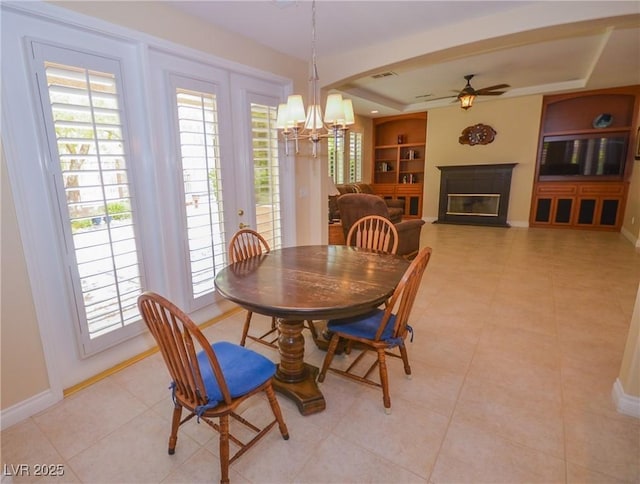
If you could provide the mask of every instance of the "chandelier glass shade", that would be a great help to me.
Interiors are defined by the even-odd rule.
[[[280,129],[285,142],[285,153],[289,153],[288,145],[290,140],[295,143],[295,151],[298,152],[299,140],[309,139],[312,143],[312,149],[313,157],[317,156],[317,146],[321,139],[332,137],[337,138],[344,137],[350,124],[354,124],[355,120],[352,102],[350,99],[343,99],[340,93],[332,93],[328,95],[324,112],[324,117],[320,104],[320,98],[318,86],[319,79],[316,60],[315,0],[312,3],[312,57],[310,83],[311,95],[311,103],[306,111],[302,96],[298,94],[289,95],[287,102],[280,104],[278,108],[276,126]]]

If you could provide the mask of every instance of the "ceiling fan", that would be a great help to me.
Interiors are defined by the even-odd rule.
[[[504,91],[499,91],[500,89],[504,89],[511,86],[507,84],[500,84],[487,87],[476,90],[470,85],[470,81],[474,76],[474,74],[464,75],[465,80],[467,81],[466,85],[458,94],[456,98],[461,104],[462,109],[468,110],[472,105],[476,96],[495,96],[504,94]]]

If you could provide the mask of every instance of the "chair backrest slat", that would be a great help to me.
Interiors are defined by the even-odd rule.
[[[376,340],[380,340],[384,330],[390,317],[395,314],[395,322],[393,334],[392,338],[406,337],[408,320],[425,270],[430,258],[432,250],[429,246],[422,249],[408,267],[393,293],[389,299],[386,306],[384,315],[375,337]]]
[[[354,245],[358,247],[381,251],[393,254],[397,253],[398,243],[398,235],[396,227],[386,218],[376,215],[370,215],[361,218],[354,223],[349,230],[346,241],[346,245]]]
[[[264,237],[257,232],[251,229],[242,229],[234,234],[229,244],[229,263],[233,263],[238,262],[260,255],[265,252],[269,252],[270,248],[268,243]]]

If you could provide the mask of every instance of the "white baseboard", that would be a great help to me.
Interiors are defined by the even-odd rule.
[[[529,222],[527,221],[508,221],[508,222],[511,227],[524,228],[528,228],[529,226]]]
[[[640,248],[640,238],[637,237],[623,227],[621,230],[621,234],[635,246],[635,248]]]
[[[4,430],[9,427],[48,408],[62,399],[57,397],[52,390],[46,390],[6,409],[2,410],[0,414],[0,430]]]
[[[640,419],[640,397],[632,396],[626,394],[619,379],[616,379],[612,391],[612,396],[618,412]]]

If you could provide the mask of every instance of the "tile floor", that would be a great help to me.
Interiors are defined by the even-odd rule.
[[[383,413],[380,391],[329,373],[322,388],[327,401],[327,411],[303,418],[291,402],[279,397],[292,439],[283,441],[276,429],[231,467],[231,482],[276,483],[481,483],[551,483],[640,482],[640,420],[616,413],[610,394],[618,373],[640,278],[640,253],[617,233],[513,228],[509,229],[426,224],[422,243],[435,249],[412,313],[416,339],[408,345],[414,379],[405,379],[399,360],[390,361],[392,415]],[[166,455],[171,409],[167,374],[158,353],[70,397],[55,406],[2,432],[2,464],[64,464],[65,476],[55,482],[124,483],[218,482],[217,435],[204,425],[191,424],[180,433],[175,456]],[[208,337],[238,341],[243,313],[238,313],[205,330]],[[307,343],[306,361],[319,365],[324,354]],[[247,412],[262,412],[265,402],[259,399]],[[256,348],[276,358],[266,347]]]

